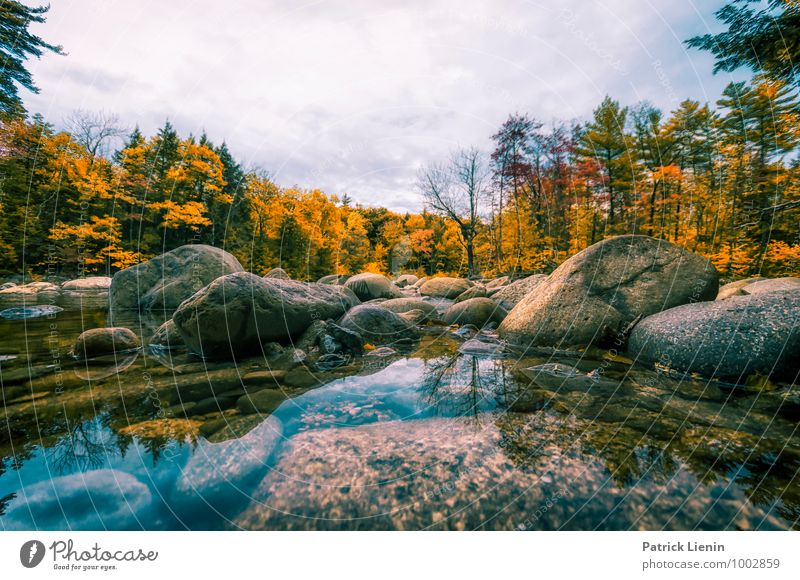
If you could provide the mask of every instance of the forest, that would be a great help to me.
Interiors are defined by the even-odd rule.
[[[755,275],[782,276],[800,273],[800,240],[796,231],[800,210],[799,164],[796,154],[800,137],[800,110],[796,91],[780,80],[760,76],[749,83],[730,83],[714,106],[689,99],[667,114],[645,102],[626,106],[608,96],[599,103],[588,122],[560,121],[546,125],[528,114],[512,113],[491,137],[492,150],[462,149],[419,170],[416,187],[426,205],[419,214],[400,214],[384,208],[353,204],[349,196],[296,187],[280,187],[263,171],[246,171],[233,157],[225,143],[213,144],[206,135],[180,137],[169,121],[152,137],[133,129],[116,152],[107,149],[121,133],[113,114],[76,112],[61,132],[39,115],[5,114],[0,127],[0,270],[10,273],[108,274],[187,243],[208,243],[232,251],[249,270],[261,273],[279,265],[297,279],[315,279],[330,273],[377,272],[457,273],[465,275],[548,272],[571,255],[604,238],[623,233],[641,233],[668,240],[709,257],[721,272],[731,278]]]

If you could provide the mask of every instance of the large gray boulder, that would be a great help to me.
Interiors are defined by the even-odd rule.
[[[636,325],[630,335],[628,349],[630,355],[645,363],[658,363],[682,372],[696,372],[705,376],[740,381],[755,373],[766,375],[790,375],[800,369],[800,327],[797,323],[800,318],[800,292],[788,290],[747,296],[735,296],[722,301],[707,302],[683,305],[649,316]]]
[[[387,278],[380,274],[366,272],[350,277],[343,285],[348,288],[362,301],[384,298],[384,299],[395,298],[402,296],[400,290]]]
[[[206,245],[185,245],[147,261],[118,272],[114,275],[110,288],[110,307],[112,312],[131,309],[172,311],[185,300],[220,276],[243,271],[241,264],[234,256],[221,249]]]
[[[612,344],[619,341],[622,331],[639,316],[644,317],[688,302],[714,300],[718,290],[718,275],[710,261],[666,241],[639,235],[627,235],[606,239],[580,252],[563,263],[543,282],[514,307],[498,329],[502,337],[516,344],[562,347]]]
[[[485,298],[487,295],[487,288],[482,285],[476,284],[462,293],[458,295],[455,299],[456,303],[460,302],[474,298]]]
[[[265,279],[246,272],[238,272],[218,278],[181,304],[173,316],[173,320],[189,350],[203,356],[231,358],[239,354],[257,350],[262,344],[273,341],[282,341],[299,336],[313,321],[337,318],[352,306],[358,303],[358,299],[348,290],[340,286],[307,283],[278,279]]]
[[[456,324],[463,325],[470,324],[480,328],[490,322],[501,323],[507,314],[506,310],[491,299],[483,297],[477,297],[453,304],[445,313],[443,319],[446,324]]]
[[[424,296],[453,299],[462,294],[474,284],[468,280],[462,278],[442,277],[430,278],[419,287],[420,294]]]
[[[362,304],[349,310],[339,323],[342,327],[357,333],[368,343],[375,345],[382,345],[413,340],[419,337],[419,332],[414,325],[397,314],[385,308],[380,304]]]
[[[271,269],[268,273],[264,275],[264,278],[271,278],[288,280],[290,277],[286,271],[279,267]]]
[[[387,309],[395,313],[400,314],[415,310],[421,311],[425,314],[425,318],[429,320],[434,320],[438,318],[438,312],[435,305],[430,302],[414,297],[406,297],[387,300],[379,303],[380,307]]]
[[[543,274],[535,274],[525,278],[495,289],[488,295],[493,299],[508,310],[512,309],[524,298],[533,291],[548,277]]]

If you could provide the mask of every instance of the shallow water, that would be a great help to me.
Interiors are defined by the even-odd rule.
[[[68,309],[50,318],[0,321],[0,371],[4,406],[0,423],[0,529],[797,529],[800,515],[800,447],[798,395],[786,385],[770,385],[755,391],[639,368],[599,352],[530,356],[475,355],[458,353],[465,340],[442,328],[429,328],[421,343],[404,355],[365,357],[332,372],[291,371],[281,385],[251,385],[241,379],[247,372],[287,367],[284,359],[254,358],[234,363],[204,362],[179,351],[145,350],[80,366],[69,357],[69,349],[81,330],[107,325],[105,311]],[[240,396],[266,392],[279,405],[270,413],[243,414],[235,403]],[[114,320],[136,331],[146,341],[164,318],[156,315]],[[578,372],[530,372],[531,367],[556,362]]]

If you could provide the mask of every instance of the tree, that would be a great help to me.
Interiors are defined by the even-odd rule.
[[[30,33],[28,29],[31,23],[43,23],[50,6],[30,7],[15,0],[3,0],[0,4],[0,62],[0,113],[17,114],[24,110],[18,91],[18,85],[35,93],[39,92],[23,61],[32,56],[39,58],[47,51],[63,54],[62,47],[49,44],[39,37]]]
[[[686,41],[687,46],[711,52],[716,58],[714,72],[731,72],[741,67],[748,67],[756,73],[763,72],[776,79],[791,84],[798,84],[800,68],[800,4],[795,0],[734,0],[714,13],[718,20],[727,25],[727,30],[717,34],[707,34],[694,37]],[[757,11],[749,6],[756,3],[762,6]]]
[[[73,138],[87,150],[93,160],[99,155],[106,156],[108,152],[107,148],[110,142],[120,138],[124,135],[126,130],[120,126],[118,116],[103,111],[93,112],[78,110],[72,113],[65,123]]]
[[[481,198],[485,195],[485,189],[487,173],[481,152],[474,148],[455,151],[448,165],[432,164],[420,171],[418,178],[418,187],[430,208],[457,225],[467,257],[467,272],[471,276],[476,274],[474,259],[474,242],[479,232],[479,206]]]
[[[610,224],[615,224],[618,218],[624,217],[626,208],[630,203],[630,194],[634,178],[634,157],[628,136],[625,131],[628,112],[629,110],[607,96],[593,114],[593,121],[587,124],[581,137],[577,150],[583,157],[596,160],[605,172],[604,187],[608,203]]]
[[[504,193],[510,189],[514,206],[516,230],[514,270],[518,267],[522,250],[522,217],[521,212],[523,189],[532,185],[534,171],[530,158],[532,153],[535,134],[543,125],[526,115],[515,114],[510,116],[492,137],[495,147],[491,155],[494,182],[498,193],[497,234],[497,256],[498,266],[502,268],[503,260],[503,218],[502,213],[505,207]],[[537,195],[534,189],[533,196]]]

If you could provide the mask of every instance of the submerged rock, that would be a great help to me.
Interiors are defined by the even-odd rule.
[[[470,338],[458,347],[458,352],[462,354],[476,356],[486,356],[495,357],[505,355],[505,346],[502,342],[481,340],[478,338]]]
[[[647,317],[634,327],[629,339],[628,352],[639,361],[658,364],[683,372],[695,372],[706,376],[742,382],[752,373],[786,375],[790,376],[800,368],[800,327],[796,324],[800,316],[800,292],[789,290],[743,296],[736,296],[720,301],[684,305]]]
[[[39,306],[16,307],[5,309],[0,312],[0,317],[9,320],[20,320],[38,318],[48,316],[54,316],[64,309],[53,305],[37,305]]]
[[[242,266],[234,256],[221,249],[210,246],[197,244],[183,246],[154,258],[118,272],[113,276],[109,297],[112,314],[116,311],[130,309],[171,311],[202,288],[221,276],[243,271]]]
[[[267,469],[266,462],[282,438],[282,423],[275,417],[269,416],[241,437],[218,443],[207,441],[200,442],[177,480],[175,490],[177,494],[195,496],[199,502],[211,502],[217,507],[246,498],[250,490]]]
[[[539,286],[516,305],[499,327],[500,335],[513,343],[557,347],[598,345],[611,345],[638,316],[647,316],[666,309],[693,301],[714,300],[718,290],[718,275],[712,264],[705,258],[687,251],[671,243],[646,236],[626,235],[607,239],[580,252],[563,263]]]
[[[239,272],[218,278],[182,304],[173,316],[173,320],[190,350],[202,356],[231,358],[241,354],[257,351],[264,343],[297,337],[316,320],[337,318],[359,301],[350,291],[340,286],[314,284],[278,279],[264,279],[246,272]]]
[[[113,327],[109,328],[98,328],[85,331],[78,337],[73,348],[73,354],[78,358],[83,359],[129,352],[138,348],[140,344],[138,337],[129,329],[121,327]]]

